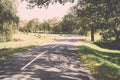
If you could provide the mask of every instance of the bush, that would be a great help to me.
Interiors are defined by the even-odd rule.
[[[3,33],[0,34],[0,42],[8,42],[13,40],[13,32],[12,34],[11,32],[7,34]]]

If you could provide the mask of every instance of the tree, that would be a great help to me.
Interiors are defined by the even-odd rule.
[[[54,17],[55,18],[49,19],[46,21],[49,23],[50,29],[50,33],[60,33],[61,32],[61,28],[60,23],[61,21],[58,19]]]
[[[77,6],[78,10],[78,16],[81,17],[81,16],[88,17],[88,20],[91,20],[91,22],[94,22],[94,28],[96,29],[100,28],[98,29],[102,29],[102,33],[103,31],[106,32],[106,30],[109,30],[108,33],[104,33],[110,37],[108,37],[108,39],[111,38],[112,36],[111,37],[109,35],[112,35],[111,34],[111,31],[110,31],[112,28],[114,36],[116,39],[117,42],[119,39],[120,33],[119,35],[119,31],[120,17],[119,19],[120,15],[120,8],[119,10],[120,4],[119,6],[120,2],[117,0],[83,0],[79,1],[79,2]],[[110,19],[112,19],[113,17],[113,21],[111,22],[110,23]]]
[[[73,33],[76,26],[76,21],[74,16],[70,14],[68,14],[64,16],[63,19],[60,24],[61,24],[62,32],[67,33]]]
[[[50,26],[48,22],[46,21],[44,21],[41,25],[42,29],[44,32],[45,33],[50,31]]]
[[[39,31],[38,27],[39,29],[39,19],[35,18],[35,19],[30,20],[26,25],[24,28],[25,32],[32,32],[30,33],[35,32]]]
[[[29,21],[25,20],[20,20],[22,21],[19,21],[18,27],[19,29],[18,30],[22,32],[26,32],[25,29],[25,28]]]
[[[15,5],[12,4],[16,2],[15,1],[7,0],[3,0],[1,1],[0,2],[0,41],[8,41],[12,40],[12,34],[14,31],[16,27],[17,26],[18,26],[19,19],[16,15],[16,10]]]
[[[59,3],[64,5],[66,2],[72,2],[73,4],[74,0],[20,0],[22,1],[20,2],[25,1],[29,4],[27,4],[28,8],[32,9],[33,8],[36,6],[39,8],[42,8],[44,6],[46,8],[50,5],[48,4],[52,4]]]

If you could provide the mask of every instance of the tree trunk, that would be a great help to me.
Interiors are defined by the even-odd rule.
[[[115,33],[115,39],[116,41],[120,41],[120,35],[118,31]]]
[[[116,29],[114,29],[115,33],[115,41],[120,41],[120,31]]]
[[[91,41],[94,41],[94,28],[95,27],[91,26]]]

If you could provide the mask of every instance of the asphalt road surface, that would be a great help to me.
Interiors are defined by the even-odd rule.
[[[80,41],[79,40],[79,36],[68,36],[70,37],[66,37],[66,39],[60,40],[54,43],[49,44],[45,45],[42,46],[32,50],[27,51],[21,54],[11,57],[8,58],[3,60],[0,60],[0,80],[95,80],[92,76],[89,70],[85,68],[84,67],[81,62],[77,54],[77,51],[76,46],[83,44],[85,44],[84,42]]]

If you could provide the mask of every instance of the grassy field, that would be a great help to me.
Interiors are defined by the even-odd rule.
[[[79,54],[80,58],[85,66],[89,68],[96,78],[98,80],[120,80],[120,50],[114,50],[104,49],[97,46],[93,44],[88,43],[88,44],[80,46],[79,49]]]
[[[31,49],[39,46],[45,44],[56,41],[58,39],[64,38],[62,37],[64,36],[57,34],[40,34],[30,33],[28,34],[18,33],[14,35],[14,37],[13,41],[7,42],[1,42],[0,45],[0,59],[2,59],[6,57],[10,56],[23,52],[23,51]]]

